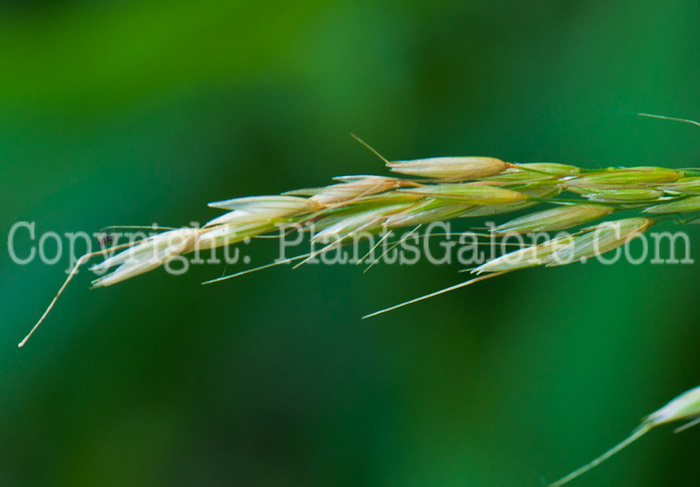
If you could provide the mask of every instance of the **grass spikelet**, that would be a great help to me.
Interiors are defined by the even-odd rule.
[[[550,179],[553,177],[572,176],[580,173],[581,169],[575,166],[565,164],[553,163],[527,163],[523,164],[514,164],[501,174],[488,178],[489,181],[504,182],[510,182],[533,181]]]
[[[677,180],[674,184],[666,186],[665,189],[668,192],[676,192],[684,194],[700,195],[700,177],[688,177]]]
[[[209,224],[202,228],[200,235],[195,244],[195,249],[202,250],[208,250],[245,241],[246,239],[277,230],[276,229],[275,219],[271,221],[266,220],[262,221],[220,224],[214,225]]]
[[[605,190],[592,190],[577,188],[572,190],[578,192],[589,201],[605,203],[636,204],[641,204],[660,201],[664,194],[661,190],[637,188],[611,189]]]
[[[521,202],[501,204],[492,204],[474,205],[468,213],[468,217],[480,217],[491,216],[509,213],[526,209],[537,205],[542,201],[552,200],[564,190],[560,187],[555,185],[537,185],[532,184],[522,187],[518,186],[518,191],[529,198]]]
[[[396,228],[427,223],[437,221],[448,220],[468,214],[476,206],[468,204],[456,204],[450,201],[431,199],[426,199],[410,207],[405,210],[394,214],[387,217],[384,223],[388,228]]]
[[[697,424],[700,413],[700,387],[696,387],[680,395],[658,410],[647,416],[637,428],[626,439],[589,463],[560,479],[550,484],[549,487],[561,487],[599,465],[656,427],[668,423],[691,419],[691,422],[676,429],[675,432],[680,432]]]
[[[118,266],[116,270],[107,275],[93,281],[93,287],[103,287],[115,284],[144,273],[161,266],[178,256],[193,250],[200,233],[198,229],[184,228],[159,234],[116,255],[90,268],[94,272],[102,272],[112,267]]]
[[[226,223],[246,223],[286,217],[292,217],[300,214],[312,212],[320,208],[319,204],[311,199],[289,196],[257,196],[232,199],[224,201],[209,203],[209,207],[220,209],[233,210],[209,222],[205,226],[209,227]]]
[[[528,247],[507,253],[499,257],[495,258],[472,270],[472,273],[479,275],[483,273],[495,273],[523,269],[548,264],[552,259],[552,255],[564,248],[566,248],[572,244],[574,240],[574,236],[568,236],[550,240],[538,245]]]
[[[691,197],[684,198],[650,207],[644,210],[645,213],[658,214],[685,213],[696,212],[700,211],[700,196],[689,196]]]
[[[394,205],[377,208],[358,213],[352,215],[341,219],[332,225],[324,229],[315,235],[312,240],[321,242],[332,240],[342,239],[361,231],[369,231],[381,227],[384,221],[391,215],[409,208],[411,204],[405,204],[401,205]]]
[[[389,162],[387,165],[391,171],[402,174],[424,178],[431,178],[458,181],[470,180],[492,176],[499,174],[511,165],[499,159],[487,157],[435,157],[425,159]]]
[[[582,261],[602,255],[621,246],[642,235],[654,224],[654,219],[638,217],[606,222],[602,223],[590,229],[585,233],[574,238],[572,243],[552,254],[551,259],[547,262],[546,266],[559,266]]]
[[[503,204],[520,202],[528,199],[527,195],[513,190],[478,183],[460,184],[450,183],[452,184],[438,184],[405,190],[406,193],[421,196],[427,196],[439,199],[454,201],[473,205],[496,204],[498,205]]]
[[[494,232],[499,235],[511,233],[546,232],[563,230],[587,223],[600,218],[610,215],[614,210],[613,208],[601,205],[595,205],[578,204],[559,207],[530,214],[510,221],[497,227]]]
[[[300,195],[311,196],[310,200],[321,205],[325,205],[336,204],[350,201],[373,195],[411,184],[398,178],[393,178],[377,176],[346,176],[334,179],[343,181],[341,183],[319,188],[314,188],[294,191],[285,193],[289,195]]]
[[[566,183],[568,187],[578,187],[591,190],[598,189],[604,189],[613,187],[618,188],[627,188],[642,185],[665,183],[670,183],[678,180],[683,176],[682,172],[675,170],[657,167],[637,167],[626,169],[612,169],[597,173],[585,175],[571,179]]]

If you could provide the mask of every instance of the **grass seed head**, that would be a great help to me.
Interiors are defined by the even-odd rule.
[[[700,173],[660,168],[611,169],[586,173],[574,166],[552,163],[512,164],[489,157],[439,157],[407,161],[389,162],[382,158],[393,172],[428,179],[416,180],[378,176],[347,176],[336,178],[338,183],[326,187],[303,190],[281,195],[238,198],[210,203],[211,207],[229,210],[200,229],[173,230],[137,243],[131,243],[82,256],[37,324],[42,322],[80,266],[92,258],[127,248],[92,269],[98,272],[117,269],[95,281],[95,286],[108,286],[148,271],[192,250],[216,248],[276,230],[280,224],[296,223],[307,229],[315,224],[315,240],[342,239],[363,232],[375,232],[385,224],[393,228],[463,217],[488,216],[521,210],[544,202],[563,203],[555,198],[565,189],[583,194],[587,198],[604,201],[617,209],[655,205],[648,213],[682,209],[689,211],[694,200],[678,200],[674,206],[659,207],[662,202],[700,190]],[[625,224],[617,235],[607,227],[568,239],[556,239],[534,247],[517,251],[524,259],[514,265],[506,256],[487,263],[478,270],[490,278],[507,271],[534,265],[553,265],[553,255],[565,252],[573,260],[615,249],[626,236]],[[609,215],[612,209],[576,201],[569,206],[537,213],[503,224],[498,231],[543,231],[564,228]],[[627,219],[630,226],[643,231],[654,221],[650,219]],[[482,281],[480,277],[454,288]]]

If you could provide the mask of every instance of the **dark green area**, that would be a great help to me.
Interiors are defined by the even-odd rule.
[[[160,270],[109,289],[88,290],[88,273],[82,271],[46,323],[24,350],[15,347],[61,284],[68,259],[55,266],[12,264],[7,253],[7,233],[15,220],[35,220],[38,232],[94,231],[108,224],[184,225],[216,216],[205,202],[326,184],[333,175],[385,173],[381,163],[347,135],[356,132],[394,160],[441,155],[488,155],[512,161],[554,161],[592,168],[619,165],[699,166],[700,131],[697,127],[634,117],[630,112],[642,111],[697,119],[700,115],[700,12],[696,1],[375,2],[183,1],[70,2],[54,0],[0,3],[0,224],[3,230],[0,269],[0,484],[10,486],[238,485],[251,486],[537,486],[541,475],[551,480],[583,464],[634,429],[638,419],[699,382],[698,265],[585,265],[524,271],[363,322],[360,315],[459,282],[458,266],[378,267],[366,274],[351,266],[278,269],[204,288],[198,283],[224,273],[223,267],[198,266],[184,276],[173,277]],[[576,482],[578,486],[696,485],[700,428],[675,436],[662,428]],[[245,249],[259,265],[275,254],[270,247]],[[693,258],[700,259],[700,232],[692,226]],[[21,251],[30,248],[27,238],[16,241]]]

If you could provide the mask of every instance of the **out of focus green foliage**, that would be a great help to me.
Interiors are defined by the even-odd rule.
[[[89,291],[86,273],[81,273],[49,320],[24,350],[15,347],[56,290],[68,264],[19,266],[10,262],[3,237],[0,282],[0,484],[11,486],[235,485],[268,486],[535,486],[581,465],[629,432],[642,416],[699,382],[698,266],[583,265],[521,272],[361,323],[361,314],[458,282],[457,266],[378,267],[364,276],[358,268],[310,266],[294,271],[284,268],[209,287],[198,284],[225,271],[222,267],[198,266],[181,278],[157,272],[107,290]],[[169,1],[32,1],[0,3],[0,218],[5,236],[15,220],[36,221],[38,231],[95,231],[109,224],[182,225],[216,216],[205,202],[324,184],[334,175],[384,172],[381,164],[347,135],[355,131],[392,159],[465,154],[494,156],[513,161],[555,161],[586,166],[629,165],[698,166],[700,155],[698,128],[634,117],[635,111],[699,118],[700,10],[696,1],[469,1],[395,2]],[[697,484],[700,429],[674,437],[660,430],[578,481],[577,486]],[[274,256],[274,249],[258,250],[245,248],[257,265]],[[700,259],[700,232],[692,228],[693,256]]]

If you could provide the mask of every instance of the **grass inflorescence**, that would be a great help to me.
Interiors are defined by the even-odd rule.
[[[682,223],[692,220],[700,211],[700,171],[687,169],[679,170],[660,167],[613,167],[591,170],[560,163],[510,163],[489,157],[440,157],[394,162],[383,159],[395,176],[358,175],[337,177],[332,185],[291,191],[281,195],[243,197],[209,203],[210,207],[227,211],[199,228],[173,228],[125,245],[115,246],[81,257],[75,268],[93,257],[105,256],[103,261],[90,268],[101,276],[91,282],[94,287],[110,286],[150,271],[188,253],[231,245],[278,232],[281,226],[303,232],[313,227],[312,242],[327,244],[309,257],[328,251],[362,235],[378,235],[389,230],[440,221],[494,216],[545,206],[501,224],[491,230],[493,238],[532,232],[553,232],[585,227],[565,238],[557,237],[496,257],[472,270],[476,274],[499,274],[534,266],[554,266],[583,261],[614,249],[645,232],[661,219],[673,219]],[[71,271],[68,281],[76,274]]]

